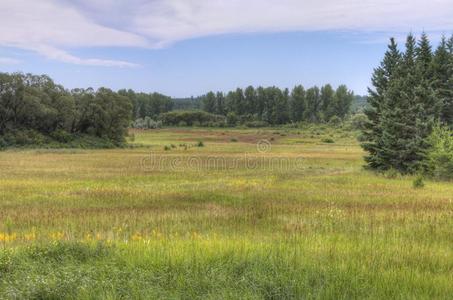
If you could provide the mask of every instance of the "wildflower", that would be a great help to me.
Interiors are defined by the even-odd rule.
[[[143,238],[140,233],[136,233],[132,236],[132,240],[137,241],[141,241]]]
[[[35,231],[32,231],[32,232],[24,234],[24,239],[27,241],[32,241],[36,240],[36,235]]]
[[[50,234],[50,238],[55,241],[62,240],[64,237],[64,233],[62,232],[54,232]]]

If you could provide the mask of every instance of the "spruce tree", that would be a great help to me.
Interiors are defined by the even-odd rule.
[[[432,62],[431,66],[433,75],[432,85],[435,91],[437,97],[439,101],[440,111],[440,119],[442,123],[449,124],[453,124],[453,88],[451,85],[451,79],[453,75],[451,66],[450,61],[451,59],[447,45],[446,37],[442,37],[441,41],[438,47],[435,52]]]
[[[362,147],[369,153],[365,158],[366,162],[371,168],[378,169],[384,169],[388,168],[388,164],[383,156],[382,131],[382,118],[384,98],[389,88],[390,83],[396,76],[397,70],[400,66],[402,58],[394,38],[391,38],[386,52],[384,58],[379,67],[375,69],[371,80],[373,87],[368,89],[369,96],[367,97],[368,105],[364,112],[368,119],[363,132],[363,140]]]
[[[382,109],[382,131],[380,155],[384,163],[384,169],[394,168],[403,173],[413,172],[418,169],[418,165],[421,160],[419,152],[420,136],[418,135],[417,120],[419,107],[416,101],[416,93],[414,88],[417,84],[416,47],[416,42],[413,35],[409,35],[406,42],[406,50],[403,56],[402,62],[395,76],[391,81],[385,94]]]

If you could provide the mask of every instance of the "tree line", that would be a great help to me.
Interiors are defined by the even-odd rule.
[[[106,88],[101,88],[95,91],[91,88],[85,89],[75,89],[68,91],[63,86],[55,84],[52,79],[45,75],[40,76],[29,74],[16,73],[12,74],[0,73],[0,147],[16,145],[59,143],[67,143],[77,138],[86,137],[93,137],[99,140],[90,139],[91,143],[101,143],[115,146],[123,143],[131,118],[132,104],[129,98]]]
[[[369,90],[368,105],[365,111],[367,119],[362,137],[362,146],[367,151],[366,162],[372,169],[385,170],[394,169],[404,173],[412,173],[430,169],[429,160],[432,143],[430,137],[434,128],[441,126],[453,128],[453,36],[447,40],[444,36],[434,51],[426,34],[422,34],[418,41],[411,33],[406,39],[404,52],[399,50],[396,41],[392,37],[380,66],[375,69],[372,78],[372,86]],[[443,164],[448,163],[453,164],[453,160],[449,162],[447,156],[453,156],[448,149],[444,148],[445,155]],[[445,141],[441,145],[446,145],[451,142]],[[437,131],[445,133],[446,128]],[[442,134],[448,139],[448,134]],[[434,136],[442,136],[440,133]],[[452,134],[450,130],[450,140]]]
[[[239,88],[226,94],[219,92],[215,93],[211,92],[201,97],[178,101],[158,93],[145,94],[123,89],[117,92],[107,88],[91,89],[93,88],[68,90],[57,84],[49,76],[18,73],[0,73],[0,147],[19,145],[43,145],[53,143],[71,143],[76,146],[78,142],[83,142],[83,138],[92,137],[91,144],[120,145],[124,143],[128,127],[133,126],[139,128],[156,128],[162,125],[181,126],[233,126],[247,123],[253,126],[259,126],[283,124],[291,122],[326,122],[335,117],[342,119],[349,113],[354,97],[344,84],[335,90],[330,85],[305,89],[301,86],[296,86],[291,92],[274,87],[249,87],[244,90]],[[173,111],[176,108],[197,106],[201,104],[204,111]]]
[[[165,113],[173,110],[174,102],[172,98],[168,96],[158,93],[137,93],[130,89],[126,90],[125,89],[117,91],[119,92],[117,93],[130,99],[132,103],[132,110],[133,118],[136,119],[148,117],[152,119],[156,119],[161,113]]]
[[[209,113],[226,116],[228,120],[235,120],[240,123],[249,122],[261,122],[272,125],[285,124],[292,122],[328,122],[333,118],[344,119],[350,111],[354,98],[354,94],[345,85],[341,85],[335,90],[328,84],[320,88],[316,86],[306,89],[300,85],[296,86],[291,92],[287,89],[281,89],[277,87],[261,87],[255,88],[251,85],[245,89],[238,88],[225,94],[221,92],[209,92],[201,98],[203,110]]]

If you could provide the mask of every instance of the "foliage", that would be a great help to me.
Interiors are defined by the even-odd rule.
[[[255,88],[250,86],[243,90],[239,88],[226,94],[210,92],[200,98],[203,109],[207,112],[226,116],[228,121],[229,126],[234,126],[239,123],[244,124],[252,122],[261,122],[255,124],[268,124],[272,125],[281,124],[286,124],[292,122],[327,122],[333,117],[337,117],[343,119],[349,114],[354,98],[353,93],[348,90],[346,86],[342,85],[335,90],[329,85],[326,85],[321,88],[315,87],[306,90],[300,85],[295,87],[291,92],[287,89],[282,90],[276,87],[261,87]]]
[[[101,88],[96,91],[92,89],[77,89],[70,91],[65,90],[62,86],[56,84],[46,75],[39,76],[19,73],[10,74],[0,73],[0,134],[2,138],[2,144],[8,146],[26,146],[35,145],[42,146],[57,143],[69,143],[77,136],[92,136],[102,140],[109,140],[111,144],[119,146],[124,143],[130,119],[131,105],[129,99],[118,94],[108,89]]]
[[[144,118],[140,118],[135,120],[132,124],[132,128],[141,129],[158,129],[162,127],[162,121],[156,121],[147,116]]]
[[[335,143],[335,141],[331,138],[323,138],[321,141],[324,143]]]
[[[437,124],[434,128],[432,133],[429,138],[430,149],[429,149],[427,157],[428,163],[428,171],[437,178],[448,179],[453,179],[453,130],[449,129],[448,127]]]
[[[367,125],[368,120],[366,115],[362,113],[357,113],[359,114],[354,114],[351,118],[351,125],[354,130],[365,130]]]
[[[128,90],[121,90],[117,93],[128,98],[129,98],[132,103],[132,111],[134,119],[143,119],[147,117],[155,119],[157,118],[159,114],[167,112],[172,110],[174,105],[173,101],[170,97],[157,93],[145,94],[147,93],[137,93],[130,89]]]
[[[453,65],[453,53],[449,52],[444,38],[433,55],[427,35],[423,33],[418,43],[412,35],[407,36],[405,51],[401,53],[398,49],[395,40],[391,39],[387,51],[381,64],[374,72],[372,79],[373,89],[369,89],[368,106],[364,111],[368,119],[364,126],[361,138],[363,147],[368,153],[365,159],[369,167],[380,170],[387,170],[393,168],[403,173],[415,173],[426,169],[427,153],[429,146],[428,140],[433,124],[439,119],[445,124],[450,125],[451,95],[453,88],[450,81]]]
[[[173,111],[166,113],[160,115],[159,117],[164,125],[171,126],[198,126],[221,127],[226,124],[226,119],[224,116],[216,115],[202,111]]]
[[[413,186],[415,189],[419,189],[424,187],[425,186],[424,179],[422,175],[417,175],[413,182]]]

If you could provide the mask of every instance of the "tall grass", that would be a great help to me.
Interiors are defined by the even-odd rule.
[[[114,150],[88,150],[66,151],[36,150],[0,152],[0,298],[33,299],[116,298],[283,299],[295,298],[324,299],[449,298],[453,293],[453,185],[449,182],[426,181],[423,188],[413,189],[413,177],[388,178],[362,170],[362,151],[349,133],[321,127],[302,130],[278,129],[242,130],[211,130],[179,129],[135,132],[135,142],[149,147]],[[211,157],[221,157],[229,164],[239,161],[231,169],[205,164],[196,169],[184,164],[175,166],[175,159],[182,162],[195,158],[204,163]],[[277,157],[290,161],[302,157],[302,164],[295,167],[269,168],[267,162]],[[159,168],[147,168],[143,163],[151,154],[163,161]],[[257,153],[256,142],[272,139],[272,150]],[[162,145],[195,144],[202,140],[205,147],[178,147],[164,152]],[[244,152],[258,163],[252,170],[245,162]],[[333,137],[335,144],[322,143],[325,137]]]

